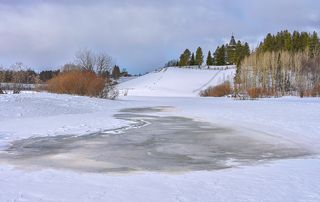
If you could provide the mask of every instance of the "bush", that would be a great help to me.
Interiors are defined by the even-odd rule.
[[[61,73],[57,76],[47,82],[47,89],[49,92],[63,94],[72,94],[86,96],[90,96],[99,97],[102,92],[104,89],[107,82],[106,79],[96,76],[96,74],[92,72],[88,71],[74,70],[73,70]]]
[[[225,83],[212,87],[210,87],[205,90],[200,92],[200,96],[207,97],[222,97],[228,95],[232,93],[231,85],[230,82],[223,82]]]

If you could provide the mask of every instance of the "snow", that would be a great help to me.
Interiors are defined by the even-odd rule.
[[[214,86],[222,83],[225,81],[232,81],[235,73],[235,66],[228,66],[221,68],[216,68],[212,67],[209,69],[198,69],[182,68],[172,67],[161,69],[160,71],[152,72],[143,76],[121,83],[118,87],[122,92],[126,91],[128,95],[133,96],[161,96],[190,97],[198,96],[201,90],[203,90],[210,86]]]
[[[0,138],[0,148],[5,146],[9,142],[13,140],[35,136],[46,136],[72,134],[85,134],[118,127],[124,125],[124,121],[112,118],[112,114],[116,112],[121,108],[126,107],[125,103],[101,99],[89,98],[78,96],[59,95],[44,93],[25,93],[18,95],[0,95],[0,101],[1,105],[0,110],[0,121],[1,125]]]
[[[66,171],[49,170],[29,171],[15,170],[9,167],[0,167],[1,176],[0,187],[0,201],[51,201],[69,202],[72,201],[92,201],[96,202],[111,201],[121,202],[132,201],[136,202],[147,201],[175,202],[184,201],[200,202],[211,201],[219,202],[230,201],[253,202],[259,201],[264,202],[273,202],[284,201],[295,202],[316,201],[320,201],[319,184],[320,178],[319,174],[320,164],[320,159],[310,159],[302,160],[299,159],[295,160],[287,160],[262,166],[252,167],[245,167],[238,169],[223,170],[212,172],[203,171],[203,172],[180,173],[176,174],[154,173],[141,173],[117,175],[85,174]]]
[[[16,95],[0,95],[0,150],[4,149],[14,140],[35,136],[69,135],[74,134],[81,135],[126,126],[129,122],[113,118],[113,115],[123,108],[159,106],[172,106],[173,108],[160,114],[187,117],[220,125],[239,129],[243,128],[258,131],[267,137],[272,136],[296,144],[313,152],[316,155],[292,159],[278,160],[267,163],[237,167],[221,170],[173,173],[159,172],[145,172],[118,174],[114,173],[103,174],[39,168],[16,167],[0,162],[0,201],[6,202],[13,201],[59,201],[63,202],[84,201],[140,201],[183,202],[228,201],[248,202],[252,201],[271,202],[279,201],[302,202],[313,202],[320,201],[320,146],[320,98],[306,98],[288,97],[273,99],[262,99],[254,101],[243,101],[226,98],[202,98],[197,96],[197,90],[231,79],[235,69],[221,70],[204,70],[169,68],[158,72],[154,72],[120,84],[122,90],[129,89],[127,96],[114,101],[77,96],[51,94],[47,93],[31,93]],[[162,97],[168,95],[173,97]]]

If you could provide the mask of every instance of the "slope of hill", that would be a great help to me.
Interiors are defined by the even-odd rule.
[[[122,94],[126,94],[130,96],[172,96],[174,97],[179,96],[186,97],[195,96],[199,96],[199,92],[207,88],[207,87],[217,85],[222,83],[225,81],[232,81],[235,73],[235,66],[216,67],[213,66],[209,68],[182,68],[172,67],[164,68],[159,71],[152,72],[140,77],[119,84],[118,88]]]

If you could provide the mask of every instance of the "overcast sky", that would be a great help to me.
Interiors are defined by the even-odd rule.
[[[232,33],[239,39],[248,41],[252,47],[257,45],[258,41],[269,32],[274,33],[283,29],[305,31],[319,31],[320,25],[320,0],[314,0],[95,0],[0,0],[0,64],[7,66],[16,62],[21,62],[37,70],[56,68],[63,64],[74,60],[74,53],[80,49],[89,49],[106,52],[113,57],[117,64],[133,73],[145,72],[161,66],[168,60],[178,58],[180,54],[186,47],[194,51],[199,45],[205,50],[215,50],[216,46],[229,40]]]

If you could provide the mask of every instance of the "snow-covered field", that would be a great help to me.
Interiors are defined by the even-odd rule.
[[[204,70],[169,68],[159,72],[155,72],[121,83],[118,87],[123,91],[128,91],[128,95],[115,101],[76,96],[41,93],[25,93],[18,95],[0,95],[0,150],[7,149],[12,141],[29,137],[67,135],[82,135],[125,126],[131,123],[112,117],[120,110],[124,108],[141,107],[172,106],[171,110],[159,113],[163,115],[189,117],[196,120],[210,122],[220,126],[236,129],[248,129],[262,134],[267,138],[271,136],[282,141],[287,141],[313,153],[312,156],[273,161],[261,164],[236,167],[228,169],[211,171],[197,171],[176,173],[152,172],[140,172],[120,174],[113,173],[103,174],[43,168],[32,168],[25,166],[13,166],[0,161],[0,202],[23,201],[59,201],[63,202],[84,201],[149,201],[188,201],[192,202],[215,201],[291,201],[320,201],[320,123],[320,98],[306,98],[288,97],[276,99],[264,99],[253,101],[238,101],[227,98],[201,98],[197,96],[199,91],[211,85],[215,85],[227,80],[232,80],[235,69],[221,70]]]
[[[320,163],[319,154],[305,158],[291,159],[274,161],[266,164],[240,167],[216,171],[203,171],[179,173],[167,173],[147,172],[120,174],[100,174],[76,172],[65,170],[41,169],[32,169],[12,166],[1,163],[0,168],[0,201],[150,201],[316,201],[320,201]],[[117,120],[111,116],[120,109],[130,107],[159,106],[173,106],[173,110],[164,112],[168,115],[184,116],[225,126],[250,128],[271,135],[291,141],[315,152],[319,153],[320,137],[320,99],[283,98],[279,99],[268,99],[256,101],[236,101],[226,98],[214,98],[216,99],[193,97],[186,98],[172,97],[123,97],[116,101],[103,100],[92,98],[42,93],[15,95],[0,95],[0,137],[1,147],[5,148],[12,140],[34,136],[39,136],[67,134],[84,134],[126,125],[125,121]]]

